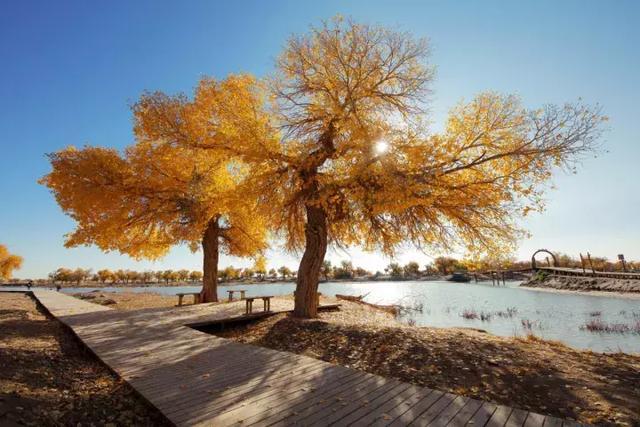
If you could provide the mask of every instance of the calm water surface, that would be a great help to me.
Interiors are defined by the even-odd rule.
[[[581,326],[593,319],[599,319],[608,323],[622,323],[632,326],[640,321],[640,299],[567,293],[557,293],[519,288],[515,282],[504,287],[493,287],[491,283],[463,284],[440,281],[403,281],[399,282],[348,282],[320,284],[320,292],[326,295],[344,294],[353,295],[366,295],[365,301],[380,304],[399,304],[420,309],[403,314],[403,321],[413,320],[417,325],[440,327],[469,327],[483,329],[494,334],[504,336],[523,336],[528,332],[523,326],[523,320],[531,322],[534,334],[545,339],[558,340],[576,348],[610,352],[623,351],[629,353],[640,353],[640,334],[628,332],[623,334],[609,333],[595,333],[582,330]],[[246,289],[247,296],[292,294],[294,287],[293,283],[272,283],[261,285],[219,286],[219,298],[227,298],[226,290]],[[105,287],[104,291],[156,292],[171,295],[181,292],[197,292],[201,288],[197,286],[163,287],[148,286],[144,287]],[[466,319],[460,315],[466,310],[473,310],[479,314],[483,312],[491,315],[490,320]],[[92,288],[65,288],[63,292],[89,292]],[[506,313],[509,308],[517,310],[511,317],[500,317],[497,312]],[[602,314],[594,316],[597,311]]]

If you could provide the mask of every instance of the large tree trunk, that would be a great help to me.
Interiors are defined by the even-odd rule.
[[[320,273],[326,252],[327,246],[327,221],[326,214],[322,207],[307,204],[306,209],[307,222],[305,228],[305,250],[298,270],[294,312],[294,316],[298,317],[309,318],[317,317],[317,292]]]
[[[217,218],[213,218],[209,222],[202,240],[203,254],[203,287],[200,296],[200,302],[218,302],[217,291],[219,248],[219,243],[220,229]]]

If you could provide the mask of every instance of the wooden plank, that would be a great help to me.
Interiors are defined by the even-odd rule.
[[[385,426],[389,425],[394,421],[432,393],[434,393],[434,390],[426,388],[423,388],[422,390],[414,394],[403,402],[391,410],[384,413],[389,417],[386,417],[383,415],[377,419],[378,420],[371,425],[375,426]]]
[[[289,400],[285,407],[275,406],[265,410],[258,414],[244,419],[243,426],[254,425],[286,426],[294,424],[305,424],[303,420],[310,415],[319,411],[323,411],[325,407],[329,406],[334,399],[361,387],[371,380],[370,377],[361,375],[357,373],[349,377],[347,381],[343,381],[327,384],[321,387],[316,388],[315,393],[311,396],[304,396]]]
[[[530,413],[529,414],[525,422],[524,427],[543,427],[544,421],[545,416],[540,414]]]
[[[543,426],[546,427],[561,427],[563,422],[561,419],[554,417],[550,416],[546,416],[545,419]]]
[[[260,420],[260,424],[265,423],[274,422],[274,425],[281,425],[300,424],[309,425],[315,420],[318,414],[324,414],[336,402],[344,402],[345,396],[352,400],[357,400],[366,393],[366,390],[374,390],[380,387],[384,384],[380,377],[369,374],[362,375],[362,373],[358,372],[359,381],[353,383],[350,388],[343,388],[331,390],[328,392],[323,392],[315,398],[295,404],[291,407],[291,411],[287,408],[288,415],[284,419],[280,413],[279,416],[270,416]]]
[[[274,367],[286,366],[292,364],[294,360],[287,358],[279,358],[277,354],[267,359],[255,355],[245,358],[242,353],[226,351],[218,354],[221,358],[205,361],[184,361],[173,365],[171,370],[161,377],[155,376],[153,370],[138,381],[139,386],[144,387],[152,387],[159,384],[161,385],[167,382],[182,382],[188,378],[202,376],[208,374],[216,374],[221,371],[224,372],[225,376],[249,373],[262,370],[266,371]],[[312,366],[321,361],[310,359],[297,361],[300,366]],[[225,358],[236,361],[237,362],[225,363]]]
[[[510,416],[505,425],[505,427],[521,427],[523,426],[528,415],[528,412],[520,409],[513,409]]]
[[[563,420],[563,422],[562,427],[582,427],[586,425],[584,424],[582,424],[574,420],[570,420],[567,419]]]
[[[486,425],[486,427],[500,427],[504,426],[510,415],[513,409],[509,407],[502,405],[498,406]]]
[[[301,398],[312,398],[312,396],[320,395],[317,389],[326,384],[333,384],[347,382],[351,381],[351,377],[346,375],[338,370],[332,370],[329,374],[317,377],[317,382],[307,383],[303,386],[292,387],[288,390],[278,389],[242,400],[240,404],[219,411],[214,409],[214,411],[209,410],[205,413],[190,421],[200,422],[204,425],[228,425],[239,422],[244,424],[244,420],[251,418],[262,413],[266,410],[277,408],[283,410],[290,406],[290,402],[294,402]]]
[[[335,372],[328,372],[325,366],[319,365],[309,372],[296,375],[295,379],[285,378],[279,382],[271,384],[268,379],[262,379],[257,383],[263,386],[254,386],[250,385],[243,388],[233,387],[219,394],[215,392],[210,395],[206,393],[189,393],[190,398],[178,404],[171,401],[167,404],[172,407],[165,412],[168,416],[173,416],[177,419],[181,419],[186,415],[193,413],[192,408],[196,407],[199,413],[205,413],[219,412],[224,408],[233,408],[241,402],[243,405],[256,402],[277,392],[281,395],[286,392],[309,387],[311,382],[322,380],[322,376],[331,379],[343,374]]]
[[[475,427],[484,426],[487,422],[492,416],[497,409],[497,405],[489,402],[483,402],[483,404],[476,412],[471,419],[467,422],[467,426],[471,426]]]
[[[291,368],[292,364],[287,361],[276,361],[267,361],[263,367],[258,364],[251,365],[241,365],[227,372],[211,368],[203,371],[187,372],[177,377],[165,377],[159,376],[155,378],[153,383],[140,383],[136,381],[131,381],[142,390],[149,392],[156,390],[162,391],[165,387],[172,385],[176,387],[188,388],[193,392],[202,391],[206,389],[223,387],[227,385],[257,378],[258,377],[264,378],[272,375],[278,378],[286,375],[288,370],[291,373],[301,374],[308,370],[318,367],[323,366],[323,362],[319,361],[302,364],[295,368]]]
[[[405,383],[396,384],[385,392],[380,394],[366,405],[359,405],[355,402],[347,402],[343,407],[342,413],[346,415],[339,419],[335,424],[338,426],[346,426],[356,422],[368,414],[373,414],[375,418],[378,418],[378,414],[381,413],[379,408],[411,386]],[[336,413],[340,413],[340,410],[333,412]]]
[[[173,387],[171,392],[156,394],[154,400],[157,404],[170,403],[175,410],[185,405],[185,401],[190,406],[196,404],[201,400],[210,400],[222,395],[231,398],[236,394],[243,393],[248,389],[253,389],[262,384],[268,387],[276,387],[283,382],[290,381],[291,376],[303,376],[322,370],[325,365],[319,364],[292,369],[289,364],[285,364],[272,371],[255,371],[242,375],[231,375],[218,378],[209,376],[203,378],[196,384],[192,382],[183,382],[179,388]],[[150,393],[146,389],[141,389],[144,393]]]
[[[457,396],[454,401],[450,404],[433,420],[429,424],[430,427],[443,427],[447,425],[460,411],[467,403],[470,399],[467,397]]]
[[[345,382],[357,380],[357,376],[355,372],[342,372],[341,370],[333,369],[324,373],[320,373],[314,378],[297,384],[293,383],[289,383],[275,387],[269,387],[269,384],[264,384],[261,389],[251,390],[242,398],[236,399],[232,402],[220,400],[220,403],[213,402],[207,409],[207,412],[213,412],[220,414],[231,411],[235,411],[244,407],[249,403],[253,406],[270,407],[275,407],[284,402],[291,402],[301,396],[314,396],[319,393],[318,389],[323,389],[336,387]],[[273,399],[275,395],[279,396],[278,402]]]
[[[445,393],[437,402],[431,406],[425,411],[413,420],[409,425],[414,426],[426,426],[432,421],[452,403],[458,396],[450,393]]]
[[[421,388],[411,386],[402,392],[386,402],[375,410],[369,413],[355,422],[354,425],[364,426],[381,425],[388,424],[400,414],[399,412],[404,410],[418,401],[422,398]],[[432,390],[427,390],[428,394]]]
[[[348,413],[355,407],[359,407],[369,405],[370,401],[381,394],[394,387],[396,383],[390,383],[381,377],[368,374],[369,378],[353,390],[347,390],[340,394],[324,401],[320,406],[319,410],[313,411],[309,414],[300,417],[299,423],[303,425],[308,426],[319,424],[327,424],[336,421]]]
[[[426,395],[417,403],[409,408],[393,421],[390,425],[395,427],[406,426],[415,419],[445,396],[443,392],[435,390]]]
[[[460,427],[465,426],[481,406],[482,406],[483,402],[479,400],[470,398],[462,409],[456,415],[449,423],[448,426],[453,427]]]
[[[386,381],[382,377],[378,383],[355,396],[348,394],[341,399],[331,401],[329,406],[321,413],[317,413],[303,421],[305,425],[311,426],[332,424],[343,425],[347,422],[346,417],[350,417],[351,421],[355,421],[366,413],[373,410],[397,393],[402,391],[404,388],[398,390],[398,386],[402,384],[395,381]],[[353,419],[353,415],[358,415],[354,418]]]

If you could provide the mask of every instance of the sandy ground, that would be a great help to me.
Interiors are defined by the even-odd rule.
[[[131,310],[155,307],[173,307],[177,305],[178,301],[178,297],[173,295],[169,296],[156,293],[116,292],[110,292],[94,291],[92,292],[79,293],[71,294],[75,297],[91,302],[107,306],[114,309],[123,310]],[[185,296],[182,304],[193,304],[193,296]]]
[[[82,347],[60,323],[47,317],[36,308],[36,304],[30,297],[16,293],[0,293],[0,386],[0,426],[30,425],[35,426],[161,426],[168,425],[164,418],[137,396],[129,386],[115,376]]]
[[[623,354],[606,355],[585,351],[577,351],[559,343],[549,342],[532,337],[527,339],[504,338],[468,329],[440,329],[408,326],[400,324],[387,313],[353,303],[341,302],[344,308],[339,312],[322,313],[319,319],[303,321],[290,318],[286,315],[278,315],[246,327],[226,331],[222,336],[279,350],[303,354],[330,362],[420,385],[547,414],[596,424],[640,426],[640,357]]]

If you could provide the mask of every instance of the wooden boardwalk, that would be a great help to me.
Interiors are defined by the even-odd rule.
[[[204,304],[170,308],[117,311],[53,291],[34,289],[33,294],[48,311],[69,327],[89,349],[115,372],[122,377],[171,421],[178,426],[244,426],[289,425],[312,426],[336,425],[379,426],[509,426],[544,427],[580,426],[577,422],[568,421],[400,382],[307,357],[239,343],[197,331],[187,325],[242,315],[244,308],[242,301],[220,305]],[[292,309],[292,301],[274,300],[272,310],[277,311]]]
[[[593,271],[589,269],[558,267],[537,267],[537,270],[544,270],[559,275],[581,276],[588,277],[608,278],[621,279],[631,279],[640,280],[640,273],[628,272],[621,272]]]

